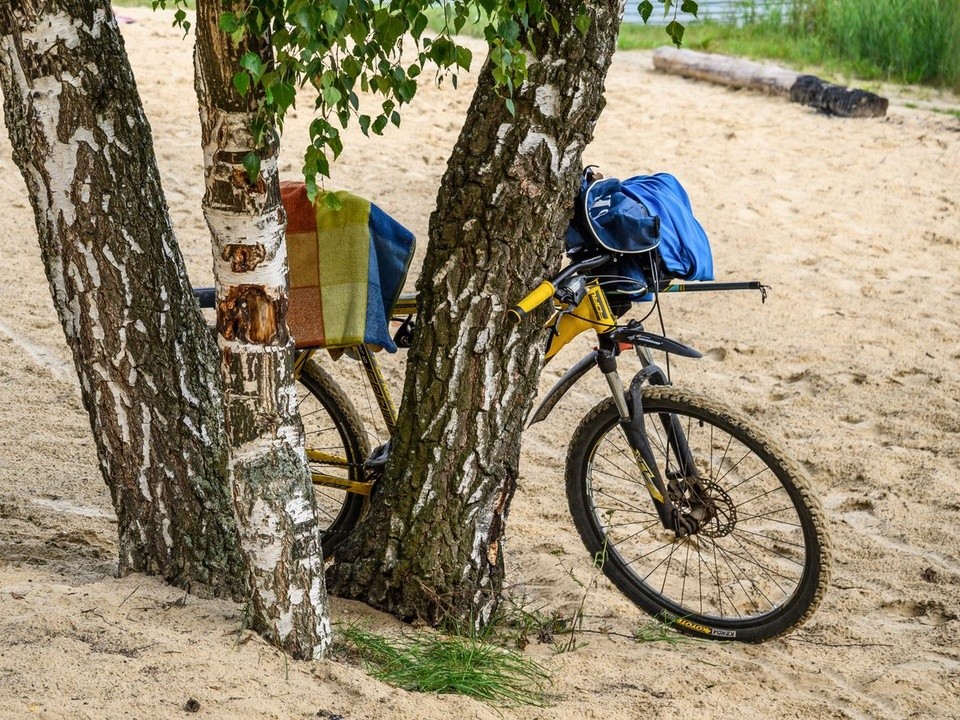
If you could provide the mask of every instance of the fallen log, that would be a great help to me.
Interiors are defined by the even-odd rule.
[[[662,46],[654,52],[654,68],[660,71],[737,88],[745,88],[775,95],[787,96],[791,101],[810,106],[827,113],[845,117],[877,117],[885,115],[888,107],[888,100],[871,92],[834,85],[811,75],[805,75],[773,65],[767,65],[731,57]]]

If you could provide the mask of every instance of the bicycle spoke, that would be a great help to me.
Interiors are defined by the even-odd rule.
[[[624,592],[650,613],[685,619],[677,629],[716,637],[755,640],[778,635],[803,618],[814,596],[810,585],[819,576],[818,558],[812,560],[811,515],[816,513],[792,488],[803,488],[803,478],[788,460],[777,456],[775,447],[732,412],[728,415],[707,399],[669,387],[644,388],[644,427],[654,472],[664,479],[670,505],[683,517],[699,520],[692,532],[682,537],[663,527],[656,503],[647,501],[646,481],[636,467],[635,453],[622,430],[614,403],[608,401],[581,424],[571,456],[579,463],[581,458],[590,458],[581,466],[568,465],[568,493],[580,472],[584,497],[570,497],[578,528],[590,547],[610,548],[603,571]],[[578,502],[588,520],[577,514]]]
[[[639,506],[628,503],[628,502],[620,497],[612,495],[602,490],[595,491],[595,494],[610,498],[624,506],[621,510],[630,510],[641,513],[651,515],[656,514]],[[595,505],[596,509],[613,510],[618,508],[609,508],[605,506]]]

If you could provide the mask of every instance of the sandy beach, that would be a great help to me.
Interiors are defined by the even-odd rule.
[[[495,708],[465,698],[408,693],[372,680],[360,667],[335,660],[294,663],[242,628],[242,605],[196,598],[145,575],[116,579],[116,524],[64,337],[52,305],[24,184],[13,161],[5,127],[0,139],[0,240],[5,251],[0,281],[0,718],[179,718],[193,699],[202,718],[489,719],[674,718],[948,720],[960,718],[960,280],[960,118],[935,109],[959,109],[960,100],[919,88],[870,87],[892,98],[886,118],[849,120],[829,117],[785,100],[657,74],[648,52],[618,53],[607,81],[607,105],[584,159],[614,177],[668,171],[682,181],[712,242],[717,280],[761,280],[772,288],[766,304],[754,293],[671,295],[661,300],[668,334],[701,350],[704,359],[672,361],[673,382],[719,397],[775,436],[806,469],[829,517],[834,549],[833,582],[817,614],[793,635],[761,645],[635,642],[629,637],[648,618],[594,570],[570,520],[562,480],[567,444],[579,419],[605,395],[601,377],[577,387],[546,421],[528,430],[507,542],[509,595],[529,608],[569,615],[584,602],[585,630],[571,653],[534,641],[523,651],[552,673],[546,707]],[[191,59],[192,37],[183,40],[168,14],[123,8],[123,31],[152,129],[168,205],[194,284],[212,283],[210,245],[201,213],[202,163]],[[475,85],[463,76],[459,88],[423,86],[399,129],[371,141],[352,130],[330,184],[369,197],[417,234],[421,259],[439,183]],[[287,122],[282,166],[289,178],[297,176],[310,115],[306,106]],[[387,632],[400,632],[399,624],[363,604],[332,599],[334,623],[360,621]],[[585,339],[566,348],[544,371],[540,388],[547,389],[590,343]],[[402,356],[387,360],[399,394]]]

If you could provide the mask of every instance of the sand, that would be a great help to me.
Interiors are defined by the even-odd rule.
[[[4,132],[0,141],[0,235],[4,250],[0,282],[0,718],[177,718],[192,698],[205,718],[525,718],[920,718],[960,718],[960,381],[957,319],[960,315],[960,120],[932,108],[958,108],[958,100],[915,89],[879,88],[894,99],[886,119],[837,120],[783,100],[655,74],[648,53],[620,53],[608,77],[608,104],[585,159],[614,177],[667,170],[682,179],[712,240],[718,279],[761,279],[773,289],[765,305],[756,293],[669,296],[662,301],[669,334],[702,350],[706,358],[673,362],[674,382],[716,395],[754,418],[804,465],[830,519],[835,558],[832,586],[815,617],[790,637],[760,645],[636,643],[628,638],[647,618],[592,568],[569,518],[563,491],[563,458],[577,420],[602,397],[603,387],[591,382],[571,393],[548,420],[528,431],[508,539],[510,593],[542,611],[569,614],[583,601],[587,615],[578,650],[562,653],[534,640],[525,651],[553,674],[547,707],[498,709],[455,696],[427,696],[396,690],[341,662],[293,663],[242,629],[243,606],[195,598],[144,575],[115,579],[115,523],[64,339],[51,303],[23,184]],[[133,22],[123,27],[152,129],[173,221],[195,284],[211,283],[211,258],[200,208],[202,174],[189,47],[165,15],[122,9]],[[425,87],[398,130],[371,142],[351,132],[332,185],[367,195],[416,232],[425,248],[428,216],[474,84],[464,77],[460,89]],[[359,604],[332,600],[334,622],[364,621],[389,630],[397,624]],[[309,114],[301,110],[288,126],[283,167],[293,177]],[[544,372],[544,388],[578,358],[587,341],[565,350]]]

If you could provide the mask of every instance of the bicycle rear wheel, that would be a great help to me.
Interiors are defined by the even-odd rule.
[[[325,370],[313,359],[304,365],[299,378],[298,405],[305,430],[305,446],[314,483],[318,521],[321,529],[324,558],[332,556],[337,546],[353,529],[366,506],[367,496],[347,490],[340,486],[348,482],[364,482],[363,463],[371,451],[360,418],[349,399]]]
[[[819,603],[828,584],[830,551],[824,515],[800,467],[744,418],[705,397],[668,386],[650,386],[643,389],[644,426],[659,469],[675,506],[703,518],[698,533],[681,539],[663,528],[640,474],[611,398],[601,403],[584,418],[573,437],[567,459],[567,494],[572,515],[581,537],[610,580],[641,608],[684,633],[712,639],[760,642],[787,632],[809,618]]]

